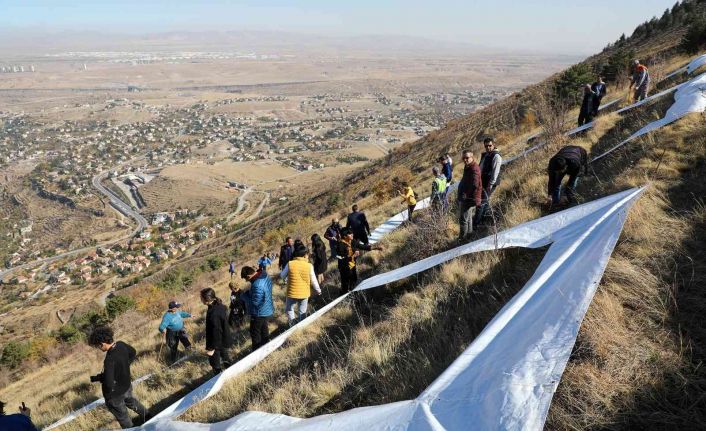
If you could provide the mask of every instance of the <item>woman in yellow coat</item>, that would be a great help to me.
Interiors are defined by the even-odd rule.
[[[413,190],[407,182],[403,183],[403,188],[399,192],[403,199],[402,203],[406,203],[408,207],[408,220],[412,223],[412,215],[416,205],[417,201]]]
[[[285,309],[290,325],[295,324],[305,318],[307,314],[308,300],[311,294],[311,287],[315,290],[318,296],[322,293],[313,266],[308,260],[308,249],[302,244],[296,246],[293,255],[293,259],[289,261],[282,271],[280,277],[287,280],[287,287]],[[295,308],[297,308],[299,316],[296,316]]]

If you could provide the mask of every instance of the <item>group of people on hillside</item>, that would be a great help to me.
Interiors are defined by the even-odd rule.
[[[583,87],[583,97],[579,111],[578,126],[580,127],[593,121],[593,119],[597,114],[603,98],[607,93],[607,88],[602,76],[598,76],[597,80],[591,84],[585,84]],[[630,86],[633,90],[633,102],[644,100],[647,96],[650,80],[649,69],[638,60],[634,60],[632,70]]]
[[[214,373],[219,373],[232,363],[227,350],[234,344],[234,333],[243,326],[247,315],[250,321],[249,331],[253,352],[270,340],[269,323],[275,311],[273,296],[273,280],[267,272],[274,258],[278,258],[279,276],[286,288],[284,308],[290,327],[307,317],[310,296],[322,294],[322,286],[329,261],[336,260],[340,277],[341,293],[351,292],[358,283],[357,260],[362,252],[382,249],[379,245],[370,244],[370,228],[366,215],[354,204],[344,227],[334,217],[324,233],[324,239],[328,241],[330,255],[326,249],[326,245],[318,233],[311,236],[311,249],[300,240],[287,237],[278,254],[266,253],[259,258],[257,266],[243,266],[238,274],[250,287],[244,290],[231,280],[229,308],[217,295],[213,287],[200,290],[200,300],[207,308],[205,322],[205,352]],[[462,150],[461,157],[463,170],[456,194],[459,228],[459,241],[467,241],[490,208],[490,199],[501,180],[502,158],[493,138],[489,137],[483,140],[484,149],[478,162],[472,150]],[[147,410],[132,394],[130,367],[136,356],[135,349],[122,341],[115,341],[112,329],[98,326],[89,337],[88,342],[106,353],[102,373],[91,377],[91,381],[101,382],[107,408],[123,428],[132,427],[132,422],[127,409],[133,410],[145,421]],[[568,181],[563,189],[569,204],[576,202],[576,189],[579,176],[587,173],[588,157],[587,151],[578,146],[564,146],[550,159],[547,168],[547,201],[553,205],[560,205],[563,179],[568,175]],[[192,315],[181,309],[182,304],[170,300],[158,329],[169,349],[171,362],[177,361],[179,343],[189,352],[192,344],[183,323]],[[449,196],[453,182],[453,162],[448,154],[438,159],[440,165],[432,167],[431,208],[444,215],[449,209]],[[408,217],[411,222],[417,196],[408,183],[399,191],[407,204]],[[236,271],[234,262],[229,262],[228,271],[232,276]]]

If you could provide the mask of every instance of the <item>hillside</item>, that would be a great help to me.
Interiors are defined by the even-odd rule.
[[[702,198],[706,188],[701,179],[706,165],[706,131],[703,114],[694,114],[629,144],[594,165],[578,187],[582,203],[647,183],[648,189],[633,209],[580,331],[569,362],[551,405],[546,429],[697,429],[706,427],[706,377],[701,363],[706,359],[706,334],[701,318],[706,308],[706,295],[702,290],[706,259],[700,251],[705,244],[706,212]],[[387,159],[370,165],[325,189],[314,190],[291,205],[242,226],[242,231],[211,242],[191,258],[120,293],[134,299],[137,307],[120,315],[112,322],[119,337],[139,349],[133,377],[155,372],[154,377],[136,387],[136,393],[154,415],[210,377],[206,359],[199,354],[173,367],[166,367],[154,327],[165,302],[174,295],[199,316],[187,329],[202,346],[203,309],[196,299],[199,289],[212,285],[224,299],[229,279],[222,266],[212,269],[208,263],[235,257],[239,266],[253,262],[262,251],[272,249],[287,235],[307,239],[355,201],[365,210],[373,226],[403,209],[393,189],[393,178],[409,180],[422,197],[428,194],[431,167],[438,156],[449,151],[458,167],[461,149],[470,147],[478,154],[483,136],[494,135],[505,157],[515,155],[540,141],[547,145],[507,166],[493,202],[498,224],[478,233],[480,237],[545,215],[549,210],[540,204],[545,194],[545,163],[559,147],[571,141],[596,156],[663,114],[674,102],[669,95],[619,115],[613,107],[600,114],[590,131],[568,138],[563,134],[576,119],[573,89],[596,70],[615,72],[605,102],[627,95],[624,69],[631,58],[641,58],[650,68],[654,92],[689,80],[689,76],[664,77],[693,58],[679,47],[686,30],[684,12],[690,21],[706,10],[704,2],[693,2],[671,11],[669,22],[649,26],[566,71],[394,151]],[[218,422],[251,410],[305,417],[414,398],[452,362],[532,275],[545,250],[511,249],[462,257],[416,276],[357,294],[296,335],[252,370],[227,383],[218,394],[188,410],[179,420],[198,422]],[[45,426],[99,396],[99,389],[89,384],[86,376],[99,371],[102,354],[79,343],[64,346],[58,358],[9,377],[0,397],[12,405],[23,401],[32,406],[36,423]],[[361,262],[361,278],[391,270],[455,246],[457,227],[454,217],[440,221],[420,212],[420,220],[385,237],[383,252],[366,253]],[[58,429],[94,429],[116,425],[105,409],[97,409]],[[339,295],[337,271],[334,264],[328,271],[323,296],[313,304],[317,309]],[[279,311],[270,329],[281,332],[287,325],[282,310],[282,290],[275,287]],[[240,359],[250,351],[246,328],[232,354]],[[167,279],[177,290],[165,289]],[[526,138],[543,133],[528,144]]]

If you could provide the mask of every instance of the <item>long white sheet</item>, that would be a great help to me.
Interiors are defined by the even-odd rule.
[[[686,70],[688,74],[691,74],[696,70],[702,66],[706,65],[706,54],[704,54],[694,59],[687,65]]]
[[[415,400],[359,409],[307,419],[302,419],[257,412],[247,412],[217,424],[198,424],[173,421],[185,409],[215,394],[227,380],[253,366],[282,344],[291,333],[311,323],[348,295],[341,297],[180,400],[145,425],[146,430],[342,430],[462,430],[473,424],[479,429],[542,429],[552,396],[568,359],[580,325],[620,233],[628,210],[644,189],[629,190],[523,224],[492,237],[487,237],[364,281],[355,290],[369,289],[424,271],[459,256],[479,251],[511,247],[540,247],[552,244],[534,275],[517,295],[505,306],[461,356]]]

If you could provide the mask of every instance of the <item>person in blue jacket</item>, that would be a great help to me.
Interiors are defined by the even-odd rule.
[[[37,431],[37,430],[30,418],[31,410],[22,403],[19,409],[19,413],[9,415],[5,415],[4,408],[5,404],[0,400],[0,430],[25,431]]]
[[[258,263],[258,271],[267,272],[267,267],[271,265],[273,261],[273,256],[269,253],[264,253],[259,259],[257,263]]]
[[[241,278],[251,283],[250,289],[241,293],[240,298],[245,302],[247,310],[250,315],[250,332],[252,343],[252,350],[254,351],[269,341],[269,330],[268,326],[270,318],[274,313],[274,307],[272,297],[272,281],[265,271],[256,271],[253,267],[246,266],[241,269]]]
[[[178,347],[180,341],[187,351],[191,348],[191,343],[189,340],[188,335],[184,327],[184,319],[192,317],[188,312],[178,310],[182,305],[172,300],[168,305],[168,310],[164,315],[159,327],[159,332],[164,335],[166,343],[169,348],[171,353],[170,358],[172,362],[176,361],[178,354]]]

